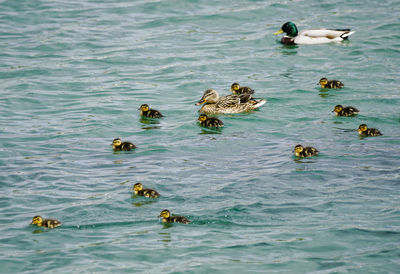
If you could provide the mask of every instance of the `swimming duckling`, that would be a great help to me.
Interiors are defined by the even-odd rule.
[[[356,108],[350,106],[346,107],[344,107],[341,105],[337,105],[333,108],[335,109],[331,112],[335,112],[336,116],[354,116],[358,114],[359,112],[360,111]]]
[[[152,118],[160,118],[164,116],[159,112],[160,111],[154,109],[150,109],[148,105],[146,104],[142,104],[140,108],[138,110],[142,111],[140,113],[140,114],[145,117]]]
[[[36,216],[34,217],[33,218],[31,224],[34,224],[40,227],[53,228],[57,228],[55,227],[61,226],[61,222],[55,219],[44,219],[40,216]]]
[[[205,114],[201,114],[198,119],[199,122],[201,126],[205,127],[214,128],[220,128],[224,126],[224,124],[222,121],[217,118],[211,117],[209,117]]]
[[[204,92],[202,98],[195,104],[198,105],[204,104],[198,112],[209,114],[226,114],[247,112],[253,110],[257,109],[264,104],[265,104],[266,100],[264,99],[255,99],[251,97],[251,94],[244,94],[238,95],[232,94],[225,96],[220,96],[216,90],[212,89],[209,89]]]
[[[114,152],[115,151],[130,151],[132,149],[136,148],[136,147],[133,143],[129,142],[122,142],[120,138],[115,138],[117,139],[114,139],[112,144]]]
[[[294,149],[295,155],[298,157],[309,157],[317,155],[319,151],[316,148],[312,147],[303,147],[303,146],[299,144],[300,145],[296,145]]]
[[[378,129],[372,128],[368,128],[366,124],[361,124],[358,129],[358,132],[360,136],[379,136],[383,135]]]
[[[238,82],[237,84],[236,82],[231,85],[231,89],[232,93],[237,95],[244,94],[254,94],[254,90],[249,87],[241,87]]]
[[[329,80],[326,78],[322,78],[319,80],[319,84],[320,84],[322,88],[332,88],[336,89],[341,88],[345,85],[343,83],[337,80]]]
[[[134,192],[136,195],[143,196],[149,198],[157,198],[160,196],[158,192],[152,189],[144,189],[142,184],[140,183],[136,183],[134,186]]]
[[[182,216],[171,216],[170,211],[166,209],[160,213],[159,217],[160,217],[164,218],[162,220],[163,223],[170,223],[177,222],[185,224],[189,224],[190,222],[186,217]]]
[[[274,33],[276,35],[283,33],[288,34],[281,38],[281,43],[286,45],[307,44],[321,44],[333,42],[339,42],[344,40],[348,38],[348,37],[355,32],[348,29],[318,29],[304,30],[299,33],[295,24],[291,22],[287,22],[283,24],[280,30]]]

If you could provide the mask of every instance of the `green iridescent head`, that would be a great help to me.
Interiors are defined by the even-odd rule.
[[[286,23],[282,25],[281,29],[277,32],[274,34],[279,34],[284,32],[285,33],[289,36],[292,37],[294,37],[298,35],[298,30],[295,24],[291,22],[286,22]]]

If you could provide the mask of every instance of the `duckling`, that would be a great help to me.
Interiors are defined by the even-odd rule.
[[[171,216],[170,211],[166,209],[160,213],[159,217],[160,217],[164,218],[162,220],[163,223],[170,223],[177,222],[185,224],[189,224],[190,222],[186,217],[182,216]]]
[[[298,157],[309,157],[317,155],[319,151],[316,148],[312,147],[303,147],[303,146],[299,144],[300,145],[296,145],[294,149],[295,155]]]
[[[361,124],[358,129],[358,132],[360,136],[380,136],[384,135],[377,129],[373,128],[368,128],[366,124]]]
[[[160,111],[154,109],[150,109],[148,105],[146,104],[142,104],[138,110],[142,111],[140,113],[140,114],[145,117],[152,118],[160,118],[164,116],[159,112]]]
[[[143,196],[149,198],[157,198],[160,196],[158,192],[152,189],[144,189],[142,184],[140,183],[136,183],[134,186],[134,192],[136,195]]]
[[[329,80],[326,78],[322,78],[319,80],[319,84],[320,84],[322,88],[332,88],[336,89],[341,88],[345,85],[343,83],[337,80]]]
[[[320,29],[304,30],[299,33],[295,24],[291,22],[287,22],[283,24],[280,30],[274,33],[276,35],[283,33],[288,34],[281,38],[281,43],[286,45],[307,44],[321,44],[333,42],[339,42],[349,38],[349,36],[355,32],[348,29]]]
[[[115,138],[117,139],[114,139],[112,144],[114,152],[115,151],[130,151],[131,149],[135,149],[136,147],[133,143],[129,142],[122,142],[120,138]]]
[[[201,126],[205,127],[214,128],[220,128],[224,126],[224,124],[221,120],[217,119],[219,118],[209,117],[205,114],[200,114],[198,121],[199,121]]]
[[[238,95],[232,94],[225,96],[219,96],[218,92],[213,89],[209,89],[204,92],[202,98],[195,104],[198,105],[204,104],[198,112],[209,114],[226,114],[247,112],[253,110],[257,109],[264,104],[265,104],[266,100],[264,99],[253,99],[250,94],[244,94]]]
[[[61,222],[55,219],[44,219],[40,216],[36,216],[34,217],[33,218],[31,224],[34,224],[40,227],[51,228],[55,228],[59,226],[61,226]]]
[[[254,90],[249,87],[241,87],[238,82],[237,84],[236,82],[231,85],[231,89],[232,93],[237,95],[244,94],[254,94]]]
[[[335,112],[336,116],[354,116],[358,114],[359,112],[360,111],[356,108],[350,106],[346,107],[344,107],[341,105],[337,105],[333,108],[335,109],[331,112]]]

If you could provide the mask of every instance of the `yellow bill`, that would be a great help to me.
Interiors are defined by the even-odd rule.
[[[280,30],[274,33],[274,35],[276,35],[280,34],[284,32],[281,28]]]

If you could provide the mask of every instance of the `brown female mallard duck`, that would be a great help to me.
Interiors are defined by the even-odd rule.
[[[205,114],[200,114],[198,120],[201,126],[211,128],[220,128],[224,126],[224,123],[220,120],[217,118],[213,117],[209,117]]]
[[[40,227],[51,228],[55,228],[59,226],[61,226],[61,222],[55,219],[44,219],[40,216],[36,216],[34,217],[33,218],[31,224],[34,224]]]
[[[145,117],[152,118],[160,118],[164,116],[159,112],[160,111],[154,109],[150,109],[148,105],[146,104],[142,104],[139,109],[140,110],[140,114]]]
[[[231,85],[231,89],[232,93],[237,95],[244,94],[254,94],[254,90],[249,87],[242,87],[239,85],[240,84],[236,82]]]
[[[299,144],[300,145],[296,145],[294,149],[294,152],[297,157],[309,157],[317,155],[319,151],[316,148],[312,147],[303,147],[303,146]]]
[[[204,92],[202,97],[196,105],[204,104],[198,112],[209,114],[227,114],[247,112],[253,110],[257,109],[264,104],[265,104],[266,100],[264,99],[252,99],[251,94],[247,94],[237,95],[233,94],[225,96],[221,96],[213,89],[209,89]]]
[[[177,222],[185,224],[189,224],[190,222],[186,217],[182,216],[171,216],[170,211],[166,209],[160,213],[159,217],[160,217],[164,218],[162,220],[163,223],[170,223]]]
[[[336,89],[341,88],[345,85],[343,83],[337,80],[329,80],[326,78],[321,78],[319,82],[322,88],[331,88]]]
[[[354,116],[358,114],[359,112],[360,111],[356,108],[350,106],[346,107],[344,107],[341,105],[337,105],[333,108],[335,109],[331,112],[335,112],[336,116]]]
[[[160,196],[158,192],[152,189],[145,189],[141,183],[136,183],[134,186],[133,190],[136,195],[143,196],[149,198],[157,198]]]
[[[136,147],[133,143],[129,142],[122,142],[120,138],[115,138],[117,139],[114,139],[112,144],[114,152],[115,151],[129,151],[136,148]]]
[[[373,128],[368,128],[366,124],[361,124],[358,129],[358,132],[360,136],[365,136],[363,137],[370,136],[380,136],[384,135],[377,129]]]

